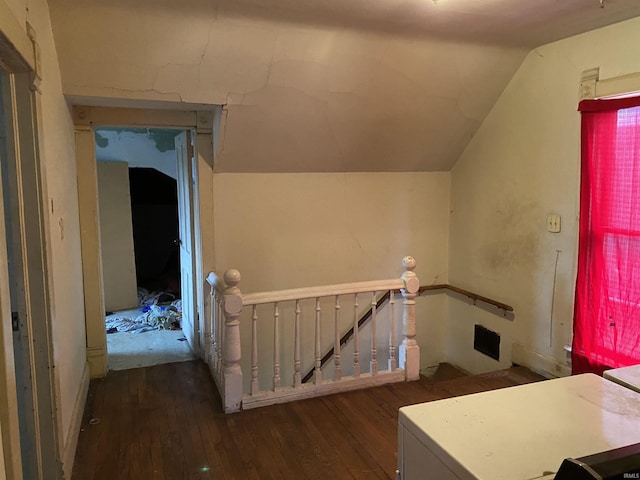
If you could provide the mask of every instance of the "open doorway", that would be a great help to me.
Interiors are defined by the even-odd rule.
[[[193,260],[184,256],[182,245],[184,239],[193,238],[191,175],[180,175],[185,171],[190,171],[192,152],[182,153],[183,144],[189,135],[186,131],[173,129],[96,127],[95,131],[103,274],[103,286],[109,369],[118,370],[195,359],[187,339],[193,338],[193,288],[190,284],[193,274]]]
[[[202,105],[160,103],[165,109],[130,108],[78,105],[72,107],[75,136],[77,183],[79,202],[80,230],[82,247],[83,293],[86,324],[87,360],[92,378],[105,377],[108,369],[101,253],[100,229],[98,215],[96,144],[95,130],[101,127],[123,125],[147,128],[150,124],[157,128],[180,129],[185,137],[190,133],[190,140],[181,142],[187,151],[180,150],[183,168],[179,171],[186,180],[183,184],[190,188],[186,189],[193,207],[189,220],[193,236],[180,242],[181,253],[190,254],[191,269],[181,268],[181,272],[194,275],[186,281],[181,277],[181,285],[192,285],[194,310],[191,315],[183,315],[183,323],[187,319],[192,323],[189,327],[183,326],[185,337],[196,355],[205,360],[210,344],[210,325],[206,320],[209,312],[205,311],[204,281],[204,268],[211,269],[215,266],[213,249],[202,247],[213,243],[213,226],[208,219],[204,224],[201,219],[204,212],[212,212],[213,165],[214,139],[225,123],[220,106],[212,106],[205,111]]]

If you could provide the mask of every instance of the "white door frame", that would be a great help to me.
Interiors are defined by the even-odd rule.
[[[180,277],[183,320],[182,329],[185,330],[185,324],[189,326],[188,331],[184,332],[190,346],[195,350],[194,346],[197,342],[195,333],[198,329],[196,325],[196,306],[197,302],[194,281],[196,265],[195,250],[194,193],[194,185],[197,180],[197,174],[194,170],[195,160],[194,155],[195,151],[193,133],[189,130],[183,130],[175,138],[175,146],[177,166],[178,227],[178,244],[180,260]]]
[[[213,267],[213,253],[202,249],[202,242],[213,245],[213,231],[204,237],[200,212],[213,212],[213,111],[150,110],[146,109],[84,106],[73,106],[73,119],[75,127],[76,153],[84,290],[85,316],[87,335],[87,358],[92,378],[103,377],[108,371],[105,322],[104,295],[102,284],[102,275],[97,182],[96,150],[94,127],[101,126],[170,128],[184,130],[194,129],[196,133],[196,152],[197,160],[194,166],[197,176],[196,190],[194,194],[194,231],[196,266],[193,276],[196,301],[194,316],[193,350],[204,359],[208,340],[204,298],[204,266]]]

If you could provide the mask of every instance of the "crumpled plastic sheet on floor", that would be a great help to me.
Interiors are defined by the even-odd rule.
[[[147,311],[137,318],[135,322],[143,323],[158,328],[166,329],[168,330],[180,325],[181,318],[181,314],[176,307],[172,305],[168,306],[151,305],[148,311]]]
[[[106,325],[107,333],[124,332],[142,333],[146,331],[161,329],[176,329],[180,327],[182,315],[182,309],[181,300],[175,300],[171,305],[165,306],[153,305],[145,307],[146,311],[134,319],[120,316],[111,316],[106,318]]]
[[[154,330],[158,328],[144,323],[140,323],[135,320],[125,317],[114,316],[106,319],[106,327],[107,333],[124,332],[128,332],[141,333],[147,331]]]

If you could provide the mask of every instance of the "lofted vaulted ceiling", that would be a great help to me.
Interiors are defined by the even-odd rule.
[[[536,46],[640,15],[640,0],[508,0],[136,0],[49,0],[65,95],[75,104],[141,105],[143,101],[163,101],[173,109],[185,104],[223,104],[225,114],[214,168],[220,172],[404,171],[450,170],[529,51]]]
[[[263,17],[271,19],[365,29],[404,35],[430,36],[442,39],[495,44],[505,46],[533,47],[615,23],[640,15],[640,2],[634,0],[535,0],[322,0],[219,0],[220,11],[230,15]]]

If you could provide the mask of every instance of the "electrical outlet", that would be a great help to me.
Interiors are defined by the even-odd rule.
[[[548,216],[547,221],[547,225],[548,231],[553,233],[557,233],[561,231],[561,219],[560,215],[553,214]]]

